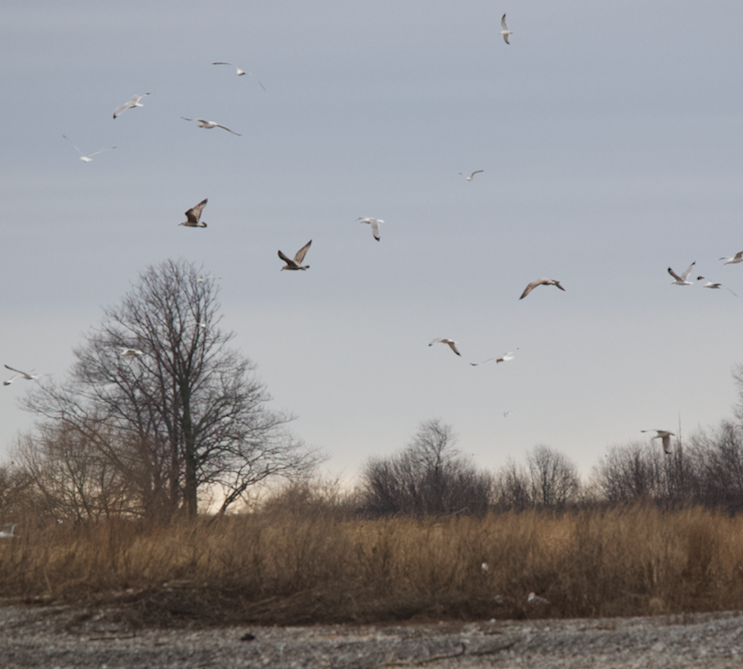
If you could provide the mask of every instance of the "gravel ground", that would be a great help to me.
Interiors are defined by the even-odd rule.
[[[58,668],[135,669],[216,667],[226,669],[241,667],[316,668],[454,667],[587,668],[696,667],[714,669],[743,667],[743,616],[736,612],[656,617],[585,620],[500,621],[388,626],[327,626],[283,628],[243,627],[190,630],[132,630],[116,620],[115,610],[84,611],[67,607],[27,608],[8,606],[0,609],[0,666],[4,669],[35,667],[50,669]]]

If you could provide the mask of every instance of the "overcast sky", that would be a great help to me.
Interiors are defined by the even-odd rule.
[[[286,2],[6,2],[0,27],[0,68],[5,93],[0,156],[3,190],[1,363],[63,379],[83,334],[101,320],[103,307],[117,304],[147,265],[182,256],[220,277],[223,328],[236,332],[235,345],[256,364],[277,408],[295,414],[294,433],[330,456],[324,470],[351,478],[369,457],[394,453],[408,442],[422,421],[438,417],[458,432],[460,448],[492,470],[541,443],[557,448],[587,473],[609,446],[643,438],[642,428],[677,429],[680,413],[684,435],[730,416],[737,397],[730,370],[743,360],[743,264],[724,266],[718,258],[743,251],[743,39],[743,4],[738,0],[573,1],[409,0]],[[0,388],[0,457],[34,420],[17,406],[29,381]],[[311,238],[307,272],[281,272],[277,249],[292,255]],[[206,230],[178,227],[185,211],[207,197]],[[520,302],[524,286],[541,276],[559,279],[566,292],[544,285]],[[666,268],[683,271],[694,260],[693,286],[674,286]],[[180,116],[211,119],[241,134],[201,129]],[[467,364],[517,349],[513,362],[473,367]],[[112,118],[115,107],[146,91],[142,106]],[[435,336],[456,339],[462,359],[442,345],[427,346]],[[360,215],[384,219],[378,244]],[[63,133],[86,153],[114,146],[85,164]],[[706,290],[695,278],[700,274],[725,284],[723,290]],[[513,34],[507,46],[499,34],[504,11]],[[245,77],[212,61],[229,61],[253,74]],[[483,169],[471,182],[459,175]]]

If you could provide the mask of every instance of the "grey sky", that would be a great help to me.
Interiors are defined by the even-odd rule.
[[[174,256],[192,259],[220,278],[223,326],[237,333],[236,345],[256,363],[277,407],[296,413],[295,433],[330,454],[329,470],[352,475],[369,456],[390,453],[407,443],[420,421],[439,416],[459,433],[461,447],[485,467],[496,467],[541,442],[558,448],[587,471],[609,445],[639,438],[641,428],[675,429],[680,411],[685,432],[728,416],[737,396],[729,373],[740,357],[743,301],[724,290],[672,286],[666,267],[682,272],[687,266],[743,295],[743,265],[723,265],[717,258],[743,250],[741,226],[743,7],[740,2],[508,2],[327,2],[106,3],[9,2],[0,29],[5,108],[0,134],[4,204],[0,362],[62,378],[83,333],[100,320],[102,306],[117,303],[145,266]],[[33,420],[16,406],[25,386],[18,382],[0,390],[0,454]],[[311,238],[308,272],[281,272],[277,249],[293,253]],[[206,231],[178,227],[184,212],[207,196]],[[558,278],[567,292],[543,286],[519,302],[525,284],[542,276]],[[464,359],[427,344],[434,336],[455,338]],[[180,116],[212,119],[243,135],[199,128]],[[473,368],[466,364],[518,348],[515,360]],[[111,118],[116,106],[145,91],[144,106]],[[117,146],[85,165],[63,134],[86,152]],[[379,244],[357,216],[384,218]],[[498,35],[503,12],[514,34],[508,47]],[[229,60],[255,77],[210,64]],[[458,175],[484,169],[471,183]]]

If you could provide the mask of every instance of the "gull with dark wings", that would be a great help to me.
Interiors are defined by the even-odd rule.
[[[280,250],[278,252],[278,256],[287,264],[280,270],[304,270],[309,269],[310,265],[302,265],[303,260],[313,240],[311,240],[301,248],[295,255],[293,259],[291,259]]]
[[[461,357],[461,353],[457,350],[456,345],[456,341],[452,340],[448,338],[436,338],[429,343],[429,347],[436,343],[442,343],[448,345],[455,354]]]
[[[469,176],[466,176],[466,180],[471,182],[476,174],[484,172],[484,170],[480,169],[481,170],[476,170],[472,172]],[[465,174],[460,172],[459,174],[463,176]]]
[[[202,212],[207,203],[208,198],[206,198],[195,206],[184,213],[186,214],[187,220],[178,224],[187,227],[196,227],[205,228],[207,227],[207,223],[200,220]]]
[[[566,291],[561,285],[559,281],[549,278],[542,278],[529,283],[526,287],[519,299],[523,299],[527,296],[537,287],[541,285],[553,285],[563,291]]]

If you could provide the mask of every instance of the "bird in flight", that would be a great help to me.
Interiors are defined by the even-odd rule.
[[[291,259],[280,250],[278,251],[278,255],[286,264],[281,270],[287,269],[288,270],[304,270],[309,269],[310,265],[302,265],[303,260],[313,240],[311,240],[306,244],[295,254],[294,259]]]
[[[220,62],[213,62],[212,65],[227,65],[235,68],[237,76],[242,76],[246,74],[246,71],[243,70],[231,63],[222,61],[218,61]]]
[[[129,348],[125,347],[119,347],[121,355],[124,357],[140,356],[144,354],[143,350]]]
[[[17,369],[11,367],[5,364],[5,368],[16,373],[26,380],[34,380],[40,377],[31,373],[27,373]],[[4,381],[4,385],[9,385],[12,381],[12,379],[5,383]]]
[[[687,279],[695,265],[695,261],[679,276],[670,266],[667,271],[675,279],[672,283],[672,285],[679,285],[683,286],[688,285],[692,285],[692,282],[687,281]]]
[[[360,217],[356,220],[371,225],[372,234],[377,241],[380,241],[380,231],[379,227],[381,223],[384,223],[384,220],[380,219],[376,219],[368,217]]]
[[[499,357],[493,357],[485,360],[479,363],[470,363],[470,365],[475,366],[482,365],[492,361],[496,361],[496,364],[508,361],[513,360],[515,356],[515,352],[509,352]]]
[[[63,135],[63,137],[75,147],[81,155],[79,159],[86,163],[92,162],[93,158],[91,157],[105,151],[114,149],[117,147],[111,147],[107,149],[102,149],[88,154],[84,154],[70,139]]]
[[[455,354],[461,357],[461,353],[457,350],[456,345],[456,341],[452,340],[448,338],[436,338],[429,343],[429,347],[436,343],[442,343],[448,345]]]
[[[644,433],[647,432],[651,432],[655,431],[657,433],[656,436],[652,437],[650,441],[657,439],[661,439],[664,450],[666,454],[671,454],[671,446],[670,437],[675,435],[674,433],[664,430],[650,429],[652,430],[640,430]]]
[[[481,173],[485,171],[480,169],[481,170],[476,170],[472,172],[469,176],[466,176],[466,180],[468,181],[472,181],[474,176],[479,173]],[[459,174],[464,176],[464,175],[465,174],[460,172]]]
[[[735,264],[743,262],[743,251],[736,253],[736,255],[732,257],[722,257],[719,259],[727,261],[723,264]]]
[[[220,61],[218,62],[213,62],[212,65],[226,65],[236,68],[236,76],[243,76],[247,74],[253,77],[252,73],[246,71],[240,68],[229,62]],[[260,81],[256,79],[257,83],[262,87],[264,91],[266,91],[265,87]]]
[[[535,288],[541,285],[553,285],[563,291],[566,291],[561,285],[559,281],[553,279],[547,278],[542,278],[528,284],[519,299],[523,299]]]
[[[187,227],[195,227],[206,228],[208,223],[200,221],[201,214],[208,201],[208,198],[206,198],[195,206],[184,213],[188,220],[178,224]]]
[[[194,118],[180,117],[185,120],[190,121],[194,121],[198,122],[198,127],[207,129],[220,128],[238,136],[242,135],[233,131],[227,127],[222,125],[215,122],[209,121],[199,118]]]
[[[513,34],[513,31],[510,31],[506,23],[506,14],[503,14],[501,21],[502,30],[499,34],[503,36],[505,42],[510,45],[509,36]]]
[[[135,94],[131,100],[116,108],[112,118],[116,119],[120,115],[127,109],[135,107],[144,107],[139,101],[144,97],[150,95],[150,93],[144,93],[146,94],[139,95]]]
[[[703,287],[711,289],[720,289],[724,284],[713,282],[707,279],[703,276],[698,276],[696,281],[706,281]],[[733,295],[737,297],[737,294],[730,289],[726,287],[728,291],[732,293]]]

